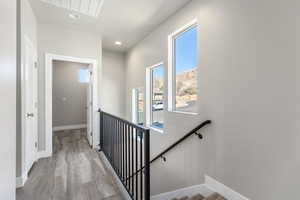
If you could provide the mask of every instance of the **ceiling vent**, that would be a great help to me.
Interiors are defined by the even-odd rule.
[[[41,0],[41,1],[49,4],[54,5],[58,7],[64,8],[70,11],[74,11],[85,15],[97,18],[101,10],[104,0]]]

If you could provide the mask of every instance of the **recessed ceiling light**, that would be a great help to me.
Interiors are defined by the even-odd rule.
[[[117,41],[116,40],[115,45],[121,46],[122,44],[122,42],[121,41]]]
[[[79,15],[75,13],[71,13],[69,14],[69,18],[70,18],[74,20],[80,19],[80,15]]]

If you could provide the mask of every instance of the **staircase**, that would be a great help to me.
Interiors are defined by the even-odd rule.
[[[205,197],[200,194],[195,195],[191,197],[186,196],[179,198],[175,198],[171,200],[227,200],[224,197],[217,193],[214,193],[212,194],[207,197]]]
[[[183,136],[167,148],[152,159],[150,159],[150,129],[133,123],[126,120],[103,111],[99,108],[100,118],[100,147],[102,152],[109,162],[115,173],[118,176],[119,180],[123,185],[129,197],[133,200],[151,200],[150,183],[150,165],[161,158],[166,161],[165,155],[184,142],[188,138],[192,137],[194,135],[198,136],[199,139],[203,139],[203,135],[198,131],[211,123],[211,120],[206,120]],[[186,197],[171,199],[174,200],[225,200],[227,199],[216,193],[206,197],[199,194],[191,197]]]

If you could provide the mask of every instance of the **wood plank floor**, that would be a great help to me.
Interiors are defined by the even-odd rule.
[[[102,200],[121,200],[122,198],[118,189],[110,173],[99,158],[98,153],[90,148],[85,137],[85,130],[79,130],[55,132],[53,138],[53,158],[40,159],[32,169],[28,180],[23,188],[17,189],[17,200]]]

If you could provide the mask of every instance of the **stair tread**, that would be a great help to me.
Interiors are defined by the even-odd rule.
[[[200,194],[197,194],[193,196],[188,200],[203,200],[205,197]]]
[[[227,200],[227,199],[223,197],[223,196],[218,193],[214,193],[212,194],[207,197],[202,196],[201,194],[197,194],[191,197],[186,196],[179,198],[174,198],[170,200]]]
[[[226,200],[224,197],[217,193],[214,193],[209,196],[203,199],[206,200]]]
[[[188,196],[184,196],[184,197],[178,199],[181,200],[188,200],[190,198]]]

